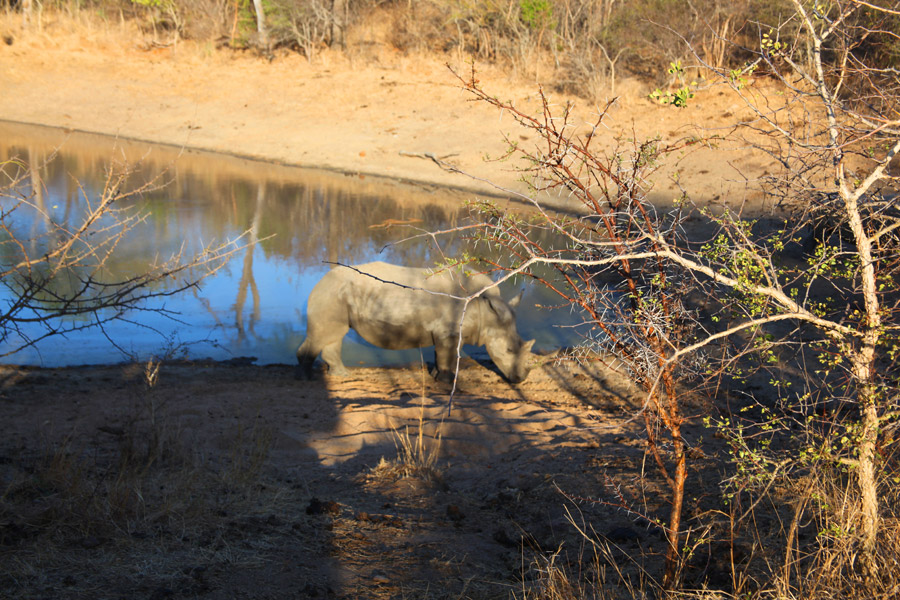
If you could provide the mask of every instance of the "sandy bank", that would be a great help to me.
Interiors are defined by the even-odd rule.
[[[22,33],[16,20],[0,16],[0,29],[14,33],[12,45],[0,44],[0,119],[52,126],[225,153],[280,163],[463,188],[482,193],[527,192],[512,161],[485,161],[486,157],[501,157],[506,149],[504,135],[523,145],[537,141],[505,115],[486,105],[470,101],[441,57],[409,57],[383,46],[360,56],[323,52],[313,64],[294,54],[281,54],[270,62],[249,53],[231,53],[184,41],[173,48],[144,50],[139,33],[118,27],[99,30],[46,20],[42,31]],[[741,108],[738,100],[719,90],[702,93],[688,109],[677,110],[649,103],[641,83],[620,82],[621,95],[598,148],[611,147],[615,138],[658,136],[670,141],[695,132],[699,123],[708,128],[724,126]],[[670,177],[677,169],[698,202],[739,201],[745,194],[745,178],[737,174],[735,164],[749,177],[765,169],[741,151],[722,148],[694,152],[659,173],[652,196],[664,202],[677,194]],[[514,81],[498,68],[479,66],[479,77],[485,89],[529,111],[537,111],[537,83]],[[596,109],[582,99],[561,97],[549,91],[555,104],[576,101],[576,123],[589,120]],[[471,178],[445,172],[424,156],[429,152],[470,173]]]

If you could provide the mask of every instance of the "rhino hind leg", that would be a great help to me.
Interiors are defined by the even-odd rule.
[[[348,326],[336,327],[322,335],[321,329],[311,326],[307,337],[298,349],[296,354],[298,362],[296,373],[297,379],[311,379],[313,372],[313,364],[320,354],[330,373],[346,378],[349,374],[341,359],[341,353],[343,337],[349,330]]]
[[[307,337],[299,347],[296,353],[298,364],[295,371],[295,378],[301,380],[308,380],[312,378],[313,372],[313,365],[320,351],[319,349],[314,349],[310,337]]]
[[[342,346],[342,338],[325,346],[322,350],[321,357],[328,367],[330,373],[336,376],[342,377],[346,377],[350,375],[349,371],[342,362],[341,354]]]

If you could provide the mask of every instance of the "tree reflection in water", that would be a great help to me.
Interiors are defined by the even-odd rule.
[[[427,190],[412,185],[286,167],[231,157],[114,140],[99,135],[66,136],[62,131],[0,122],[0,160],[15,158],[23,162],[49,156],[33,180],[46,220],[73,222],[85,211],[85,198],[93,197],[102,185],[105,169],[112,159],[141,163],[132,183],[136,186],[165,172],[166,185],[144,196],[141,208],[149,213],[148,219],[118,252],[108,267],[112,276],[138,272],[153,260],[183,248],[189,253],[212,241],[231,238],[248,229],[255,244],[192,292],[167,299],[165,306],[171,317],[139,312],[130,320],[108,326],[105,333],[132,356],[124,356],[97,330],[88,330],[64,340],[50,340],[37,348],[11,357],[11,362],[49,366],[111,362],[168,353],[220,359],[255,355],[260,363],[290,363],[305,330],[305,302],[312,287],[329,268],[328,262],[356,263],[377,260],[413,265],[432,265],[461,247],[458,237],[441,238],[441,249],[428,237],[392,245],[418,231],[446,230],[458,225],[464,217],[463,200],[470,196],[460,192]],[[421,356],[418,350],[400,353],[377,350],[357,339],[344,344],[347,365],[416,362]],[[538,347],[558,347],[560,331],[547,330],[547,315],[524,306],[519,323],[525,337],[538,337]],[[48,225],[33,217],[16,225],[40,230]],[[556,320],[573,322],[574,317],[563,315]],[[247,292],[252,296],[252,307],[247,311]]]

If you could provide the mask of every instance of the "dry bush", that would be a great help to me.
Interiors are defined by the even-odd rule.
[[[386,9],[391,25],[387,42],[397,49],[406,52],[420,52],[431,51],[448,52],[457,45],[455,33],[448,20],[447,4],[430,1],[423,2],[412,2],[407,5],[396,4]]]
[[[234,7],[236,3],[223,0],[179,0],[177,4],[179,12],[183,17],[183,36],[188,39],[203,41],[220,39],[228,34],[233,23]]]
[[[787,598],[855,599],[896,598],[900,593],[900,584],[895,577],[900,569],[900,495],[895,491],[881,499],[885,507],[875,553],[880,568],[876,577],[862,571],[859,559],[859,539],[855,532],[860,519],[860,507],[854,500],[852,479],[846,470],[835,468],[817,468],[804,478],[788,482],[792,509],[786,538],[777,546],[784,549],[783,561],[775,579],[775,587]],[[896,474],[882,473],[885,479],[896,479]],[[886,481],[883,489],[897,488]]]
[[[424,421],[420,418],[415,434],[410,435],[409,426],[405,427],[402,432],[395,428],[391,429],[397,451],[397,458],[391,461],[381,460],[375,471],[389,471],[400,477],[418,477],[427,481],[442,481],[442,470],[438,465],[440,454],[441,439],[440,424],[436,425],[434,434],[426,436],[424,432]]]
[[[570,573],[571,566],[565,560],[565,556],[561,549],[548,555],[536,554],[525,573],[520,594],[513,593],[513,597],[525,600],[564,600],[587,599],[595,600],[616,598],[605,590],[602,581],[594,581],[582,571],[581,573]],[[595,577],[603,571],[599,560],[594,560],[589,568]]]
[[[369,18],[375,19],[387,10],[393,24],[388,42],[402,51],[454,52],[460,60],[467,58],[509,66],[516,74],[550,83],[560,90],[594,100],[614,95],[616,77],[626,73],[662,84],[667,79],[666,70],[669,64],[689,55],[687,42],[703,48],[708,64],[719,65],[746,57],[740,42],[757,38],[761,27],[779,23],[786,0],[728,3],[721,0],[636,0],[625,2],[618,0],[494,0],[483,2],[421,0],[407,3],[396,2],[371,12]]]
[[[535,79],[594,101],[614,94],[616,76],[626,73],[654,81],[658,85],[664,83],[669,63],[687,57],[687,43],[703,50],[706,62],[717,66],[746,57],[742,46],[757,38],[761,30],[777,26],[788,0],[759,0],[730,3],[718,0],[491,0],[476,2],[468,0],[392,0],[270,0],[264,4],[266,35],[258,35],[256,16],[251,0],[133,0],[120,5],[106,0],[58,0],[43,6],[43,10],[82,15],[91,14],[106,20],[125,19],[138,21],[152,45],[171,44],[182,38],[214,42],[236,49],[258,49],[270,57],[272,49],[280,47],[299,52],[312,60],[323,47],[344,46],[345,31],[383,31],[374,24],[391,23],[386,34],[376,34],[379,39],[358,39],[361,46],[385,42],[402,51],[455,53],[458,60],[469,58],[510,68],[514,75]],[[785,38],[793,35],[788,26],[780,31]]]
[[[694,48],[708,66],[721,67],[744,60],[763,32],[774,31],[785,43],[793,43],[800,33],[797,23],[784,18],[790,11],[790,0],[745,0],[737,3],[718,0],[492,0],[477,2],[466,0],[385,0],[272,0],[264,5],[267,37],[260,40],[256,30],[256,17],[251,0],[133,0],[124,4],[101,0],[57,0],[42,5],[41,11],[55,11],[73,16],[92,15],[108,21],[121,19],[138,20],[152,44],[171,44],[181,38],[216,42],[237,49],[258,48],[268,53],[277,46],[299,52],[311,59],[324,47],[344,45],[346,29],[382,30],[370,24],[390,22],[385,41],[401,51],[456,53],[458,58],[472,58],[510,67],[516,75],[537,79],[594,101],[615,94],[615,78],[627,72],[659,85],[666,83],[668,64],[689,57],[688,45]],[[900,52],[900,44],[890,33],[900,18],[896,17],[867,45],[883,65],[890,66]],[[860,11],[860,24],[874,23],[871,11]],[[360,39],[362,45],[383,42],[379,39]]]
[[[642,565],[642,557],[631,556],[588,526],[585,522],[583,516],[566,508],[568,523],[579,533],[581,544],[576,547],[563,546],[552,552],[534,553],[528,562],[523,561],[523,573],[520,589],[512,593],[513,598],[524,600],[628,600],[658,598],[713,598],[699,594],[676,592],[666,592]]]
[[[261,37],[257,30],[257,18],[251,0],[244,0],[238,3],[224,5],[225,26],[217,38],[232,48],[239,49],[255,48],[269,53],[276,48],[284,48],[301,53],[311,61],[319,51],[327,47],[345,47],[345,36],[348,28],[371,15],[372,0],[271,0],[263,4],[266,35]],[[378,15],[372,18],[382,19],[384,15]],[[211,0],[195,0],[201,2]]]

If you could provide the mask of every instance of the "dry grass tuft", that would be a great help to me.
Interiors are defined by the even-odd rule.
[[[434,425],[432,434],[426,435],[425,408],[425,378],[428,374],[422,370],[422,389],[419,415],[416,432],[412,435],[408,424],[401,431],[392,424],[391,431],[397,454],[396,458],[389,460],[382,457],[378,464],[372,469],[372,474],[376,479],[380,478],[395,479],[407,477],[414,477],[428,482],[443,483],[443,470],[439,465],[443,420]]]
[[[424,418],[420,416],[416,432],[412,435],[408,425],[401,431],[392,426],[392,434],[397,452],[397,457],[389,460],[383,457],[373,469],[371,474],[376,478],[397,479],[407,477],[418,478],[428,482],[439,483],[443,482],[443,469],[438,465],[439,460],[442,435],[441,430],[442,423],[436,424],[434,434],[426,436]]]

